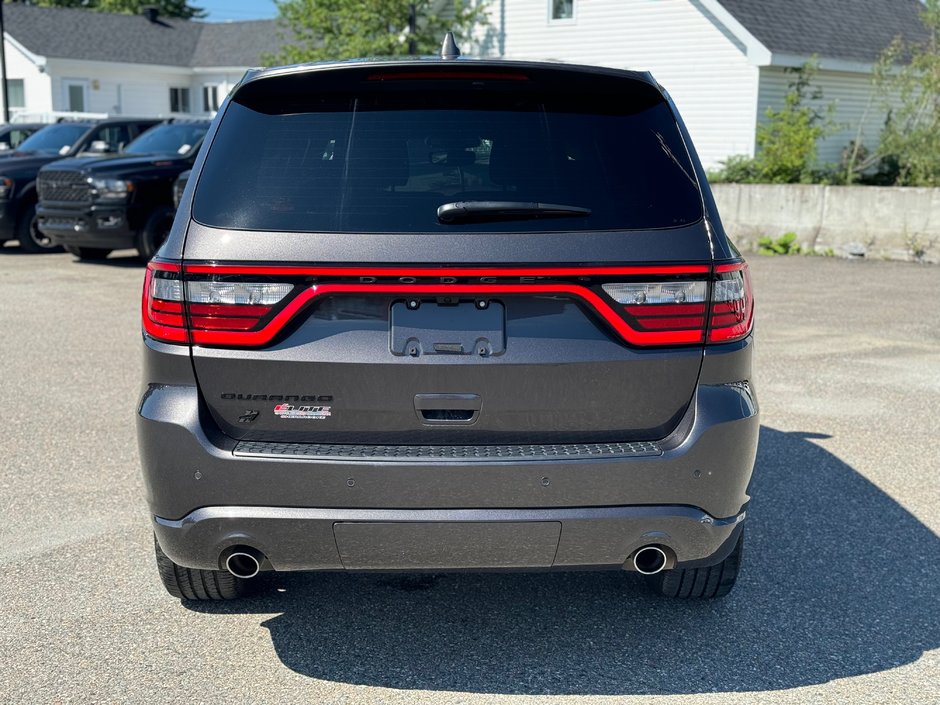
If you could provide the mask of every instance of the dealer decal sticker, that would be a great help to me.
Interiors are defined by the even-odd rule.
[[[308,406],[304,405],[296,406],[291,404],[283,403],[275,406],[274,411],[275,415],[283,419],[293,419],[322,420],[331,416],[331,406]]]

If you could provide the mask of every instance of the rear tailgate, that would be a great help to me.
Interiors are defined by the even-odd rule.
[[[340,84],[330,74],[298,74],[243,85],[228,106],[196,187],[184,266],[195,372],[208,409],[223,431],[236,439],[339,444],[501,444],[605,442],[660,439],[676,425],[694,393],[704,344],[709,251],[699,191],[673,116],[656,89],[642,80],[549,69],[424,75],[411,70],[347,71]],[[497,202],[574,205],[590,215],[488,215],[441,223],[436,214],[442,204]]]

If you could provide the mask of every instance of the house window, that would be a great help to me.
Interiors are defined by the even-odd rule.
[[[552,21],[563,20],[574,20],[574,9],[575,0],[549,0],[550,6],[550,18]]]
[[[65,104],[67,110],[73,112],[83,112],[87,110],[87,105],[88,81],[81,79],[63,80]]]
[[[10,108],[25,108],[25,100],[24,83],[23,79],[7,79],[7,86],[9,105]]]
[[[203,112],[216,112],[219,108],[219,85],[207,84],[203,86]]]
[[[170,87],[170,112],[175,113],[190,113],[190,89],[187,87]]]

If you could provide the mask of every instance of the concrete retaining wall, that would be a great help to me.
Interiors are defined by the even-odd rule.
[[[795,232],[803,248],[824,251],[831,248],[837,255],[932,261],[940,261],[940,188],[856,187],[809,185],[742,184],[714,184],[713,189],[725,229],[742,251],[756,250],[756,240],[765,235],[777,238],[787,232]]]

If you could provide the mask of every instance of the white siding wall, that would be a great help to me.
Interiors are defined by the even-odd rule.
[[[51,110],[50,81],[50,76],[46,73],[41,72],[34,62],[9,41],[5,41],[5,52],[7,68],[7,75],[9,79],[22,79],[24,83],[24,96],[26,104],[25,112],[43,112]],[[0,109],[2,109],[2,92],[0,92]],[[0,112],[0,120],[2,120],[2,112]],[[14,109],[13,114],[17,113]]]
[[[849,73],[821,70],[813,82],[813,88],[822,89],[822,99],[816,103],[821,107],[834,101],[836,106],[833,118],[839,131],[819,142],[818,158],[821,163],[839,163],[844,148],[857,137],[857,130],[862,126],[862,143],[872,150],[877,146],[886,114],[880,98],[872,93],[871,76],[867,74]],[[765,67],[761,68],[758,97],[759,119],[765,120],[764,113],[768,107],[781,109],[790,81],[795,77],[778,67]]]
[[[554,59],[569,62],[651,71],[656,79],[670,92],[687,125],[699,154],[706,167],[714,166],[732,153],[753,154],[759,69],[749,64],[744,52],[727,37],[689,0],[576,0],[574,21],[554,22],[549,20],[550,0],[491,0],[488,6],[491,25],[482,39],[480,53],[518,59]]]
[[[68,110],[67,85],[69,80],[87,82],[87,101],[85,112],[142,117],[162,117],[171,115],[169,93],[170,87],[185,87],[190,89],[190,114],[203,115],[202,89],[205,84],[218,85],[219,103],[243,76],[244,70],[223,71],[201,70],[195,72],[186,66],[180,68],[57,59],[49,59],[42,74],[21,52],[7,43],[8,71],[10,78],[25,78],[26,110],[32,113]]]
[[[192,80],[192,87],[195,98],[193,112],[200,115],[212,115],[203,111],[203,87],[208,84],[217,86],[217,93],[218,103],[221,104],[223,100],[244,74],[244,71],[224,73],[207,70],[198,70]]]
[[[54,110],[68,110],[65,84],[69,79],[89,81],[87,112],[92,112],[141,117],[169,116],[169,90],[170,86],[191,88],[191,106],[196,107],[198,97],[192,89],[192,74],[189,68],[157,67],[138,65],[123,65],[104,62],[93,62],[49,59],[47,73],[51,76],[51,97]]]

